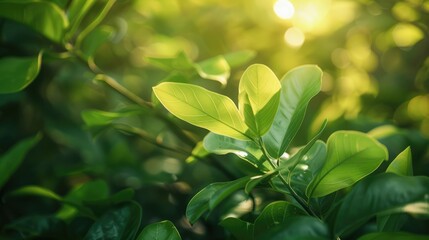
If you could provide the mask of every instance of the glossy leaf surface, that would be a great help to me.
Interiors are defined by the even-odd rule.
[[[39,72],[41,64],[42,58],[41,52],[38,56],[34,57],[6,57],[0,59],[0,93],[10,93],[17,92],[22,90],[30,84],[37,76]]]
[[[427,240],[428,236],[409,233],[403,232],[379,232],[377,233],[370,233],[358,238],[358,240],[406,240]]]
[[[238,139],[245,140],[249,139],[245,134],[247,128],[241,116],[232,100],[227,97],[194,85],[181,83],[171,83],[164,82],[153,88],[154,92],[157,97],[167,110],[177,117],[196,126],[208,129],[208,130],[218,134],[227,136]]]
[[[327,141],[327,159],[325,164],[316,177],[307,188],[306,193],[308,197],[321,197],[338,190],[352,185],[378,168],[382,162],[388,158],[387,148],[376,140],[363,133],[352,131],[339,131],[332,134]]]
[[[269,131],[264,135],[263,139],[269,154],[275,158],[279,158],[285,151],[295,136],[300,127],[305,115],[306,109],[309,102],[321,89],[321,83],[322,71],[316,65],[305,65],[293,69],[286,74],[281,80],[281,84],[280,103],[272,125]]]
[[[257,134],[256,135],[261,136],[268,131],[274,119],[279,104],[280,84],[276,76],[267,66],[259,64],[255,64],[248,67],[241,77],[239,88],[239,107],[241,114],[245,117],[245,122],[251,131]]]
[[[154,223],[149,225],[145,227],[139,235],[136,240],[181,240],[180,234],[179,233],[173,223],[169,221],[162,221],[160,222]]]
[[[339,210],[336,218],[334,230],[336,234],[341,235],[349,233],[374,216],[378,214],[387,214],[403,212],[410,212],[418,214],[429,214],[429,208],[427,203],[427,199],[429,186],[429,178],[421,176],[415,177],[401,176],[391,173],[383,173],[366,179],[354,186],[350,193],[345,198]]]
[[[0,1],[0,17],[4,17],[29,26],[33,29],[51,40],[58,42],[62,41],[65,31],[68,26],[68,20],[64,12],[56,5],[48,1],[23,0],[19,1],[5,0],[7,1]]]
[[[0,157],[0,190],[7,181],[17,169],[20,165],[24,159],[28,151],[36,145],[41,139],[41,135],[36,135],[36,136],[22,140],[10,149]]]

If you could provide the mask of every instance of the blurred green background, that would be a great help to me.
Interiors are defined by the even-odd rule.
[[[322,91],[309,105],[303,130],[299,132],[295,147],[305,143],[325,119],[330,120],[323,136],[324,141],[334,130],[349,129],[369,132],[388,147],[391,159],[408,146],[412,148],[415,175],[429,175],[429,0],[384,1],[353,0],[205,0],[123,0],[116,2],[100,26],[110,32],[109,39],[95,54],[94,61],[97,66],[140,97],[148,101],[152,99],[152,87],[162,81],[185,81],[197,84],[237,99],[238,80],[246,67],[252,63],[260,63],[270,66],[280,79],[289,69],[304,64],[317,64],[324,71]],[[45,53],[40,75],[24,92],[0,95],[0,151],[4,152],[21,139],[41,132],[44,138],[28,155],[17,171],[0,191],[1,195],[25,185],[40,185],[64,196],[79,184],[102,178],[113,192],[129,187],[136,191],[136,199],[143,207],[143,225],[166,219],[173,221],[185,239],[222,239],[225,233],[217,224],[215,214],[192,227],[185,221],[184,210],[191,196],[207,184],[243,175],[239,167],[242,163],[233,156],[214,156],[211,160],[186,162],[187,155],[162,149],[134,135],[111,129],[89,129],[82,120],[81,112],[90,109],[116,111],[129,105],[126,99],[99,82],[92,81],[94,74],[79,60],[65,56]],[[226,86],[200,77],[196,74],[184,73],[180,68],[164,69],[153,63],[153,58],[173,58],[183,53],[195,62],[237,51],[244,51],[251,60],[232,69]],[[63,50],[27,27],[11,20],[0,18],[0,57],[36,55],[41,47],[60,54]],[[48,199],[18,198],[1,203],[0,227],[28,215],[47,214],[57,211],[60,205]],[[155,139],[188,152],[192,152],[192,146],[187,145],[178,137],[151,111],[142,110],[138,115],[119,120],[142,129]],[[197,140],[201,140],[205,132],[178,120],[173,120]],[[242,212],[250,209],[244,194],[233,201],[242,202],[235,211]],[[105,1],[98,1],[90,10],[90,14],[97,14]],[[67,1],[51,0],[61,8],[67,8]],[[262,193],[263,198],[269,199],[274,193]]]

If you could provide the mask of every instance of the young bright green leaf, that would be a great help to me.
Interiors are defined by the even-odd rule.
[[[319,67],[312,65],[305,65],[293,69],[286,74],[281,80],[281,84],[280,103],[272,125],[268,132],[262,137],[269,154],[275,158],[279,158],[285,151],[295,136],[299,129],[304,118],[307,106],[309,102],[321,89],[321,82],[322,72]]]
[[[230,75],[230,67],[228,63],[223,56],[218,56],[193,64],[196,70],[201,77],[205,79],[214,80],[220,82],[224,87],[227,83],[227,81]]]
[[[350,193],[348,193],[344,199],[336,217],[334,230],[337,235],[346,235],[376,215],[403,212],[408,212],[418,214],[429,214],[429,207],[427,203],[427,199],[429,186],[429,177],[420,176],[416,177],[406,176],[402,176],[391,173],[385,173],[369,177],[360,182],[353,187]]]
[[[229,217],[224,219],[220,222],[220,226],[221,226],[229,231],[236,239],[241,240],[253,240],[254,236],[253,235],[254,229],[254,225],[251,223],[242,220],[237,218]]]
[[[319,197],[327,195],[333,192],[350,186],[374,171],[380,166],[382,162],[388,158],[388,153],[386,147],[374,139],[363,133],[352,131],[337,131],[330,136],[327,142],[327,159],[325,164],[318,174],[309,185],[306,191],[307,197]]]
[[[172,222],[165,220],[167,221],[163,221],[151,224],[145,227],[139,235],[136,240],[181,240],[180,234],[179,233],[176,228]]]
[[[271,70],[267,66],[259,64],[255,64],[248,67],[241,77],[239,88],[239,109],[241,113],[245,118],[245,122],[251,131],[257,134],[256,135],[261,136],[269,130],[276,114],[280,99],[279,100],[281,86],[279,80]]]
[[[358,240],[427,240],[429,236],[425,235],[420,235],[404,232],[379,232],[375,233],[372,233],[364,235],[358,238]]]
[[[283,224],[290,218],[304,213],[298,208],[285,201],[277,201],[270,204],[266,206],[262,212],[255,221],[254,226],[254,235],[256,236],[270,231],[271,229]]]
[[[194,85],[181,83],[170,83],[164,82],[153,88],[154,93],[167,110],[177,117],[196,126],[208,129],[208,130],[218,134],[223,135],[242,140],[249,140],[249,138],[246,134],[247,128],[241,116],[232,100],[227,97]]]
[[[70,22],[70,27],[67,33],[67,38],[70,38],[75,33],[79,26],[81,22],[90,9],[94,4],[97,1],[93,0],[73,0],[75,1],[71,1],[67,13],[68,18]]]
[[[113,37],[114,30],[111,26],[104,25],[96,28],[85,37],[82,42],[80,48],[80,50],[83,56],[87,59],[88,59],[93,56],[99,47]]]
[[[390,164],[387,169],[386,172],[391,172],[399,175],[408,176],[413,176],[412,161],[411,151],[410,147],[407,147],[404,151],[399,154]]]
[[[29,26],[49,39],[60,43],[63,39],[65,30],[68,26],[68,20],[64,12],[56,5],[48,1],[24,0],[17,1],[10,0],[0,1],[0,17],[4,17]]]
[[[39,72],[41,64],[42,58],[41,52],[38,56],[34,57],[6,57],[0,59],[0,93],[10,93],[17,92],[22,90],[30,84],[37,76]]]
[[[212,209],[228,196],[239,189],[244,187],[246,183],[249,179],[249,177],[245,177],[233,181],[227,182],[223,182],[213,183],[209,185],[196,194],[189,202],[186,209],[186,215],[188,219],[191,224],[195,223],[204,213]]]
[[[37,134],[36,136],[29,138],[24,139],[15,145],[4,154],[0,158],[0,190],[3,186],[16,170],[20,165],[29,150],[35,146],[41,139],[41,135]]]
[[[255,51],[247,50],[241,50],[243,51],[238,51],[225,54],[223,56],[231,68],[239,67],[240,66],[248,62],[253,59],[256,55],[256,53]]]
[[[58,201],[63,201],[64,199],[60,196],[54,192],[48,189],[39,186],[35,186],[31,185],[29,186],[25,186],[13,191],[6,196],[10,197],[24,195],[30,195],[44,197],[52,199]]]
[[[222,154],[232,153],[256,166],[262,167],[262,163],[261,159],[263,155],[261,149],[252,141],[243,141],[217,134],[213,133],[208,133],[205,137],[203,141],[203,145],[206,150],[211,153],[219,154],[224,155]]]
[[[318,219],[314,217],[306,216],[291,216],[284,219],[284,221],[280,224],[275,225],[263,233],[255,236],[255,240],[275,240],[279,239],[296,240],[327,240],[332,239],[330,236],[328,227],[324,223]]]
[[[141,206],[134,202],[129,202],[131,203],[124,204],[116,208],[110,210],[100,217],[91,227],[84,238],[84,240],[96,240],[100,239],[119,240],[134,240],[140,225],[142,215],[142,211]]]

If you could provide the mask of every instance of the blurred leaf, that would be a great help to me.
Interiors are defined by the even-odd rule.
[[[18,231],[22,239],[31,239],[35,237],[49,239],[55,238],[59,236],[65,236],[67,233],[66,228],[66,224],[61,220],[52,216],[25,216],[27,217],[20,218],[5,226],[6,229],[12,229]]]
[[[254,132],[257,136],[261,136],[269,130],[276,114],[279,103],[280,92],[281,86],[275,74],[269,68],[264,65],[259,64],[255,64],[247,68],[240,79],[239,88],[239,109],[249,129]]]
[[[230,217],[223,219],[220,223],[221,226],[231,232],[234,237],[239,240],[253,240],[254,236],[253,235],[254,230],[254,226],[252,223],[246,222],[240,219],[231,217]]]
[[[313,180],[307,188],[306,193],[307,197],[321,197],[333,192],[350,186],[377,169],[383,161],[388,159],[388,153],[386,147],[374,139],[363,133],[352,131],[337,131],[330,136],[327,142],[327,159],[325,164],[317,176]]]
[[[406,176],[401,176],[391,173],[384,173],[375,176],[369,177],[358,183],[344,199],[336,217],[334,230],[337,235],[346,235],[376,215],[390,214],[394,213],[405,212],[429,215],[429,206],[427,203],[427,198],[429,186],[429,178],[421,176],[416,177]]]
[[[149,225],[145,227],[139,235],[136,240],[181,240],[180,234],[179,233],[173,223],[169,221],[162,221],[160,222],[154,223]]]
[[[278,202],[273,202],[267,205],[255,221],[254,226],[254,235],[257,236],[269,232],[277,226],[281,225],[287,222],[289,218],[302,214],[301,210],[287,202],[283,201],[276,201]]]
[[[358,238],[358,240],[387,240],[385,239],[392,240],[405,240],[403,239],[410,240],[427,240],[429,236],[425,235],[419,235],[410,233],[402,232],[379,232],[377,233],[372,233],[364,235]]]
[[[29,195],[44,197],[52,199],[58,201],[63,201],[64,199],[60,196],[48,189],[42,187],[36,186],[25,186],[23,187],[22,187],[9,193],[8,196],[12,196]]]
[[[30,84],[37,76],[39,72],[42,60],[42,53],[39,53],[39,55],[35,57],[6,57],[0,59],[0,93],[10,93],[17,92],[22,90]]]
[[[176,70],[183,71],[193,69],[194,66],[193,63],[184,52],[179,52],[175,57],[171,58],[161,58],[147,57],[145,58],[146,62],[152,65],[160,68],[166,71],[172,72],[170,71]],[[183,74],[178,76],[183,77]]]
[[[25,0],[16,1],[10,0],[0,1],[0,17],[7,18],[29,26],[36,31],[53,41],[60,43],[63,39],[65,29],[68,27],[68,20],[64,12],[56,5],[47,1]]]
[[[214,80],[220,82],[223,86],[227,84],[227,81],[230,75],[230,67],[228,63],[223,56],[217,56],[212,58],[211,58],[194,64],[194,66],[200,76],[205,79]]]
[[[137,203],[131,202],[130,203],[124,204],[108,211],[95,222],[89,230],[84,239],[87,240],[103,239],[104,240],[134,240],[137,232],[139,228],[142,216],[142,209]]]
[[[71,38],[78,28],[81,22],[90,9],[94,4],[97,1],[93,0],[73,0],[72,2],[71,0],[67,13],[68,18],[70,22],[70,27],[67,33],[67,38]]]
[[[261,166],[261,170],[263,170],[262,163],[260,160],[263,156],[262,152],[256,144],[252,141],[245,141],[239,140],[221,135],[213,133],[208,133],[205,137],[203,141],[204,148],[211,153],[219,154],[224,155],[222,154],[232,153],[243,159],[248,161],[255,166]]]
[[[141,107],[133,106],[126,108],[120,110],[116,112],[110,112],[98,110],[84,110],[81,114],[82,118],[87,126],[92,127],[107,125],[111,124],[114,120],[121,118],[133,116],[137,115],[141,113]]]
[[[281,80],[281,84],[280,103],[273,123],[269,131],[263,136],[263,140],[270,155],[275,158],[279,158],[286,150],[298,131],[304,118],[306,109],[309,102],[321,89],[321,83],[322,71],[316,65],[305,65],[293,69],[287,73]]]
[[[248,140],[249,138],[245,133],[247,129],[241,116],[232,100],[225,96],[205,89],[201,87],[189,84],[179,83],[170,83],[164,82],[153,88],[154,93],[167,110],[169,111],[177,117],[183,120],[199,127],[205,128],[215,133],[243,140]]]
[[[245,186],[245,192],[248,194],[250,194],[253,189],[258,185],[263,182],[268,180],[275,176],[278,172],[276,171],[272,171],[265,173],[266,174],[251,177]]]
[[[266,240],[275,240],[279,239],[298,240],[326,240],[331,239],[328,228],[323,222],[316,218],[307,216],[290,216],[289,218],[285,218],[281,224],[278,224],[272,227],[265,232],[256,236],[255,239]]]
[[[413,176],[412,161],[411,151],[410,147],[408,147],[402,152],[391,162],[386,171],[387,172],[395,173],[396,174],[406,176]]]
[[[186,160],[187,163],[192,163],[198,159],[203,158],[208,155],[209,155],[209,153],[204,147],[202,142],[200,140],[195,146],[192,151],[192,153]]]
[[[211,210],[215,207],[223,200],[234,192],[244,187],[246,183],[249,179],[249,177],[245,177],[233,181],[227,182],[223,182],[213,183],[204,188],[195,195],[189,202],[186,209],[186,216],[191,224],[195,223],[205,212]]]
[[[242,51],[238,51],[225,54],[223,56],[231,68],[239,67],[239,66],[243,65],[251,60],[256,56],[256,52],[254,51],[248,50],[244,50]]]
[[[41,139],[41,135],[37,134],[36,136],[24,139],[15,145],[0,157],[0,190],[20,165],[24,159],[28,151],[36,145]]]
[[[83,56],[87,59],[93,56],[99,47],[104,43],[113,37],[114,30],[112,27],[104,25],[96,28],[85,37],[82,42],[80,51],[82,52]]]

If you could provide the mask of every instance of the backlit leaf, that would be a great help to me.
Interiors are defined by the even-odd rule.
[[[374,139],[363,133],[352,131],[337,131],[330,136],[327,142],[327,159],[325,164],[316,177],[307,188],[306,193],[308,197],[321,197],[338,190],[352,185],[378,168],[384,160],[387,160],[388,154],[386,147]]]
[[[230,67],[228,63],[223,56],[217,56],[212,58],[211,58],[194,64],[195,68],[200,76],[205,79],[214,80],[220,82],[222,85],[226,85],[228,79],[230,75]]]
[[[429,178],[424,176],[410,177],[412,176],[402,176],[391,173],[385,173],[370,177],[355,185],[349,194],[347,194],[339,210],[336,218],[334,232],[339,235],[346,235],[376,215],[389,214],[403,212],[408,212],[418,214],[424,214],[429,215],[429,208],[427,201],[429,191]]]
[[[37,76],[39,72],[41,64],[42,58],[41,52],[38,56],[34,57],[6,57],[0,59],[0,93],[10,93],[17,92],[22,90],[30,84]]]
[[[0,17],[4,17],[29,26],[49,39],[58,42],[62,41],[65,31],[68,26],[68,20],[64,12],[56,5],[47,1],[25,0],[16,1],[10,0],[0,1]]]
[[[154,93],[167,110],[168,110],[177,117],[187,122],[199,127],[205,128],[215,133],[243,140],[247,140],[250,138],[246,134],[247,128],[241,116],[232,100],[227,97],[194,85],[182,83],[169,83],[165,82],[160,84],[153,88]]]
[[[241,77],[239,88],[239,107],[241,114],[245,117],[245,122],[250,129],[259,136],[261,136],[269,130],[274,119],[279,104],[280,82],[272,71],[264,65],[259,64],[255,64],[248,67]]]
[[[139,235],[136,240],[181,240],[180,234],[179,233],[173,223],[169,221],[162,221],[160,222],[154,223],[149,225],[145,227]]]
[[[390,164],[387,169],[386,172],[391,172],[399,175],[408,176],[413,176],[412,161],[411,151],[410,147],[407,147],[404,151],[399,154]]]
[[[249,50],[241,50],[243,51],[238,51],[225,54],[223,56],[231,68],[238,67],[248,62],[253,59],[256,55],[256,52]]]
[[[309,102],[321,89],[321,83],[322,71],[316,65],[305,65],[293,69],[286,74],[281,80],[281,84],[280,103],[272,125],[268,132],[263,136],[263,140],[270,155],[275,158],[279,158],[286,150],[298,131],[304,118],[307,106]]]

